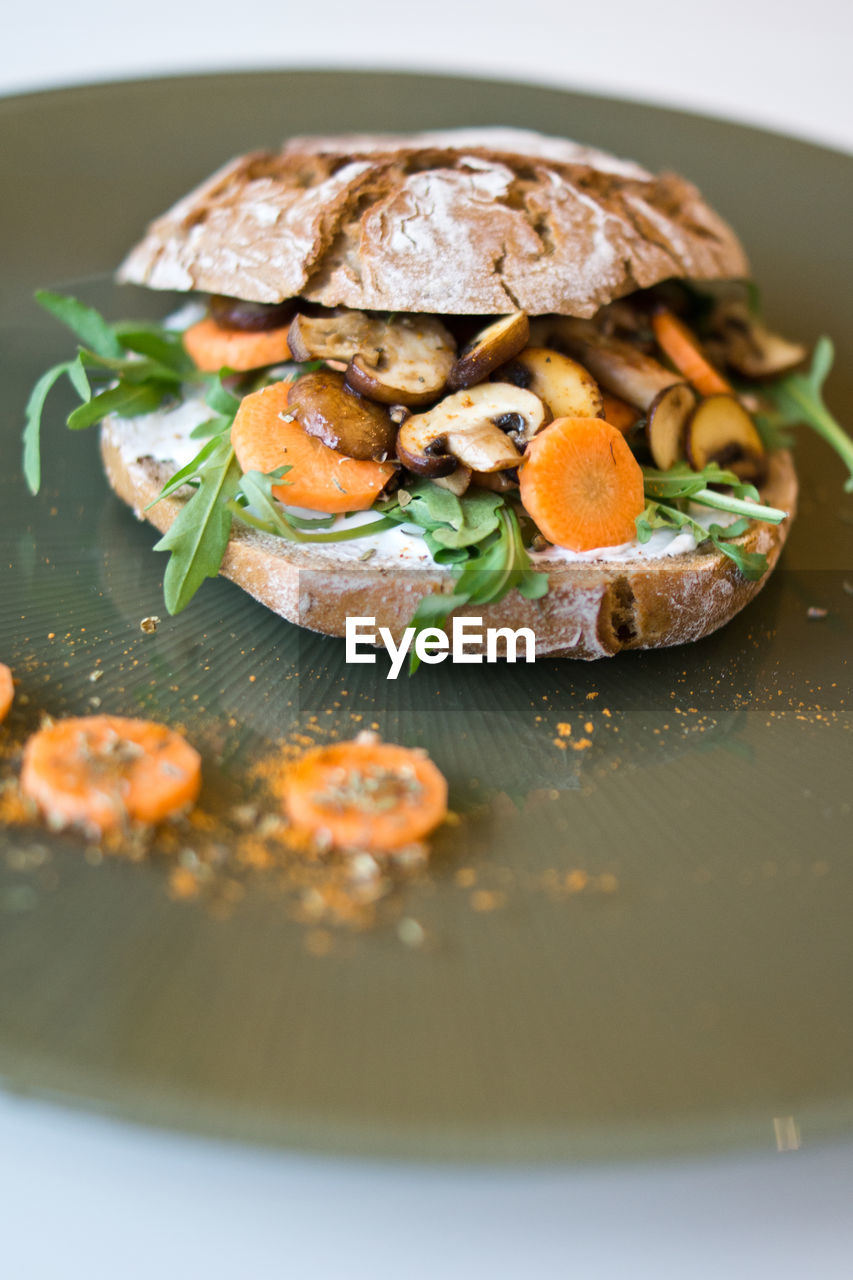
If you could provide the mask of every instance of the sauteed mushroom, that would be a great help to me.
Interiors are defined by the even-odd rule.
[[[603,414],[603,400],[598,386],[591,374],[581,364],[556,350],[540,347],[527,347],[499,371],[499,379],[528,389],[546,403],[553,417],[597,417]]]
[[[300,314],[294,318],[288,334],[288,341],[295,360],[318,359],[347,362],[346,378],[349,385],[370,399],[387,404],[424,405],[434,400],[442,392],[455,357],[455,342],[442,323],[432,316],[408,315],[387,321],[356,311],[337,310],[315,317]]]
[[[528,343],[529,323],[526,312],[520,311],[500,318],[483,329],[469,341],[451,369],[448,378],[448,385],[453,389],[465,388],[482,382],[496,369],[521,351]]]
[[[712,462],[732,471],[745,481],[762,480],[766,468],[765,451],[761,438],[750,416],[734,397],[722,394],[706,397],[694,410],[687,429],[685,444],[687,457],[691,465],[699,471]]]
[[[712,336],[708,344],[735,373],[752,380],[771,379],[789,372],[798,367],[806,359],[806,348],[770,331],[750,310],[744,300],[727,300],[718,304],[711,316],[710,329]]]
[[[447,397],[428,412],[410,417],[401,427],[397,439],[397,454],[405,466],[419,474],[430,475],[449,473],[434,471],[436,458],[453,459],[474,471],[490,473],[518,466],[523,447],[551,418],[541,400],[529,391],[504,383],[483,383]]]
[[[688,421],[696,405],[696,395],[686,383],[677,383],[662,391],[655,399],[649,409],[646,430],[646,436],[655,466],[663,470],[667,470],[685,457],[685,438]]]
[[[365,399],[346,385],[342,374],[327,369],[303,375],[294,383],[289,392],[288,409],[307,433],[316,437],[329,446],[354,459],[383,461],[394,454],[396,428],[385,409]]]
[[[628,342],[603,334],[591,322],[570,317],[548,317],[536,322],[532,328],[532,340],[538,345],[555,345],[566,350],[583,365],[603,388],[645,411],[662,391],[680,380],[678,376]]]

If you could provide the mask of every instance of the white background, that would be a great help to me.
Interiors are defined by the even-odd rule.
[[[771,1148],[747,1157],[589,1168],[490,1171],[374,1164],[255,1151],[141,1129],[0,1095],[0,1276],[13,1280],[215,1280],[276,1278],[450,1280],[570,1277],[587,1280],[849,1277],[853,1272],[853,1144],[778,1154]],[[475,9],[459,0],[302,4],[278,0],[210,1],[203,7],[184,0],[146,0],[138,6],[98,0],[15,2],[3,14],[0,93],[166,72],[301,65],[445,70],[502,76],[691,108],[780,130],[853,151],[853,7],[848,0],[714,0],[710,5],[681,0],[490,0]]]

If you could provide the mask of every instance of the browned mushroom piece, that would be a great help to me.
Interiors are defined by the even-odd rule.
[[[592,322],[571,317],[552,316],[537,320],[531,328],[531,338],[536,345],[555,346],[567,352],[583,365],[604,390],[612,393],[646,412],[654,400],[662,391],[680,380],[678,376],[630,343],[604,334]]]
[[[699,471],[715,461],[722,468],[732,471],[743,480],[760,482],[766,469],[765,450],[760,436],[749,414],[733,396],[716,394],[703,399],[695,409],[688,424],[685,439],[685,452],[690,465]]]
[[[298,314],[292,320],[288,334],[288,341],[294,360],[305,361],[316,359],[341,361],[347,364],[354,354],[371,346],[379,332],[379,322],[375,322],[364,312],[340,308],[314,315]]]
[[[327,369],[303,375],[294,383],[289,393],[288,409],[307,433],[318,438],[325,444],[354,459],[381,461],[393,456],[397,428],[384,408],[363,398],[347,386],[342,374]]]
[[[603,400],[601,392],[595,380],[585,367],[568,356],[549,348],[527,347],[498,372],[499,379],[527,389],[539,397],[548,407],[553,417],[598,417],[603,415]]]
[[[397,457],[403,466],[417,475],[433,479],[449,476],[459,468],[458,460],[448,452],[445,438],[440,435],[430,438],[419,438],[413,434],[409,436],[402,427],[397,435],[396,446]]]
[[[312,359],[346,363],[346,379],[352,388],[371,400],[386,404],[423,405],[435,400],[444,388],[455,357],[455,341],[439,319],[430,316],[408,315],[389,320],[372,317],[362,312],[339,309],[317,316],[298,315],[291,324],[288,339],[294,358],[301,361]]]
[[[489,473],[518,466],[523,447],[551,418],[541,400],[529,391],[504,383],[489,382],[458,392],[444,399],[426,413],[412,416],[401,425],[397,439],[397,455],[406,467],[422,475],[449,474],[450,469],[435,471],[436,459],[450,459],[475,471]]]
[[[211,317],[221,326],[248,332],[259,332],[282,327],[290,322],[296,308],[296,302],[293,298],[280,303],[268,304],[248,301],[221,295],[212,295],[209,302]]]
[[[529,333],[528,315],[523,310],[500,318],[483,329],[470,340],[450,370],[447,381],[452,390],[466,388],[482,382],[495,370],[522,351],[527,344]]]
[[[474,486],[500,493],[504,493],[519,487],[517,473],[513,471],[501,471],[492,473],[473,472],[471,482]]]
[[[456,496],[462,496],[468,489],[472,481],[473,474],[469,467],[458,466],[446,476],[437,477],[432,480],[434,484],[451,492]]]
[[[696,395],[686,383],[677,383],[661,392],[655,399],[649,409],[646,430],[646,436],[655,466],[662,470],[667,470],[685,458],[685,440],[687,424],[696,406]]]
[[[770,331],[759,319],[752,314],[744,300],[729,300],[718,303],[711,316],[709,345],[716,356],[737,374],[752,380],[768,380],[792,371],[802,364],[808,354],[806,348]]]

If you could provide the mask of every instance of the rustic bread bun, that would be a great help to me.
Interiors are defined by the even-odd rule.
[[[472,129],[401,137],[296,138],[278,152],[257,152],[232,161],[156,221],[123,264],[118,278],[159,289],[203,291],[271,304],[297,295],[329,307],[459,314],[499,314],[521,309],[532,315],[556,313],[588,317],[612,299],[672,277],[697,279],[737,278],[749,274],[745,254],[731,229],[708,207],[694,186],[674,174],[651,175],[640,167],[572,142],[510,129]]]
[[[494,606],[457,612],[484,617],[484,626],[534,629],[537,655],[595,659],[626,649],[662,647],[697,640],[727,622],[757,594],[770,572],[757,583],[744,578],[730,559],[705,545],[693,553],[663,558],[585,562],[543,561],[536,566],[549,572],[549,593],[539,601],[528,601],[514,591]],[[295,545],[236,524],[220,571],[283,618],[315,631],[342,636],[348,616],[370,616],[399,638],[424,594],[452,589],[450,571],[433,564],[403,569],[340,557],[332,549]],[[181,507],[181,497],[167,498],[146,512],[174,468],[147,457],[129,461],[119,446],[119,430],[108,419],[101,430],[101,450],[108,480],[119,497],[162,532],[170,526]],[[789,452],[770,454],[769,478],[762,492],[763,501],[794,514],[798,484]],[[780,525],[754,524],[737,542],[748,550],[764,553],[772,570],[785,541],[789,520]]]

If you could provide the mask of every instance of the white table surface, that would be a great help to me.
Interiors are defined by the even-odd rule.
[[[723,1158],[560,1169],[476,1169],[371,1163],[254,1150],[138,1128],[37,1102],[0,1095],[0,1276],[13,1280],[179,1280],[389,1278],[458,1280],[576,1277],[580,1280],[711,1280],[765,1277],[846,1280],[853,1272],[853,1141],[777,1154],[769,1126],[767,1151]],[[848,0],[718,0],[707,6],[670,0],[617,0],[576,6],[569,0],[495,0],[474,8],[453,0],[432,0],[419,6],[332,0],[313,6],[266,0],[194,5],[188,0],[150,0],[138,7],[109,0],[33,0],[4,10],[0,84],[3,94],[98,80],[198,70],[292,66],[335,66],[443,70],[521,79],[679,106],[774,128],[853,152],[853,7]]]

